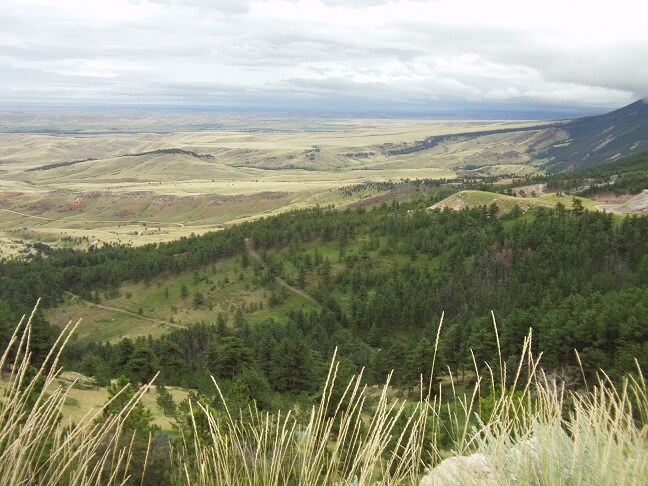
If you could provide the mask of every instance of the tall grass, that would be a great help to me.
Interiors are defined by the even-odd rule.
[[[72,333],[78,324],[66,326],[41,366],[35,370],[30,364],[31,314],[29,318],[23,317],[13,334],[7,347],[0,360],[0,369],[7,371],[9,384],[0,400],[0,484],[10,485],[25,484],[85,484],[123,484],[131,479],[130,462],[132,457],[131,444],[121,445],[125,419],[147,389],[140,390],[124,407],[120,413],[103,419],[103,409],[87,415],[79,424],[61,424],[62,409],[71,385],[64,389],[57,381],[59,358]]]
[[[478,375],[474,394],[455,401],[461,409],[449,412],[456,426],[460,425],[459,415],[476,416],[476,423],[471,426],[467,421],[454,444],[454,457],[442,462],[421,481],[420,485],[498,485],[510,483],[528,485],[648,485],[648,394],[642,372],[638,365],[636,376],[629,375],[620,385],[613,383],[602,370],[594,386],[577,391],[568,390],[563,382],[547,374],[540,368],[541,356],[534,358],[531,354],[531,334],[524,342],[522,357],[512,379],[513,385],[506,387],[508,371],[501,361],[498,377],[489,366],[485,375]],[[482,414],[477,399],[485,382],[489,384],[489,394],[495,399],[491,411]]]
[[[347,384],[340,400],[333,404],[332,398],[338,366],[333,360],[319,404],[313,407],[305,423],[301,423],[289,413],[275,415],[252,408],[235,416],[227,407],[224,414],[214,414],[200,403],[200,416],[208,418],[207,440],[200,441],[201,432],[195,420],[192,424],[193,443],[185,446],[181,459],[187,484],[256,484],[260,485],[365,484],[386,480],[395,484],[412,484],[417,482],[428,409],[427,401],[421,401],[405,414],[406,404],[404,400],[388,400],[389,380],[384,387],[370,414],[366,406],[368,396],[367,387],[362,385],[362,373]],[[189,449],[196,452],[192,455],[185,453]],[[396,426],[401,418],[405,425]]]
[[[194,485],[253,485],[478,484],[603,484],[645,485],[648,472],[648,394],[641,370],[617,386],[602,371],[594,386],[575,392],[541,370],[541,357],[531,356],[531,337],[526,338],[521,358],[515,370],[508,370],[500,358],[497,368],[478,372],[475,387],[461,395],[452,379],[450,401],[423,384],[417,400],[390,398],[389,378],[377,397],[364,385],[361,373],[346,384],[337,383],[337,361],[333,358],[319,401],[301,418],[291,411],[271,413],[250,407],[246,410],[231,410],[217,383],[213,384],[222,404],[217,410],[200,402],[190,403],[189,422],[174,445],[168,483]],[[59,420],[68,389],[55,384],[58,359],[75,326],[68,326],[41,368],[29,374],[30,319],[22,319],[0,363],[5,370],[13,357],[10,383],[0,409],[0,484],[146,484],[146,461],[134,471],[132,441],[123,443],[125,419],[147,389],[140,390],[119,414],[99,420],[101,409],[81,423],[65,427]],[[483,396],[491,397],[487,408]],[[451,437],[449,446],[441,436]]]

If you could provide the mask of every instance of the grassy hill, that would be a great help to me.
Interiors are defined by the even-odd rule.
[[[45,183],[49,180],[55,180],[62,184],[68,179],[82,184],[85,180],[89,179],[95,182],[110,182],[159,181],[161,173],[167,178],[175,180],[224,178],[228,179],[240,177],[242,172],[212,159],[202,158],[180,153],[147,153],[140,155],[129,155],[99,160],[88,160],[69,165],[64,165],[46,170],[31,170],[28,176],[28,180],[34,183]]]
[[[447,209],[458,210],[483,206],[487,206],[494,203],[498,206],[501,213],[508,213],[516,206],[525,211],[533,207],[544,207],[549,208],[554,207],[559,203],[569,207],[573,201],[573,196],[566,195],[546,194],[533,197],[523,197],[506,195],[493,192],[470,190],[465,190],[457,193],[431,206],[431,209]],[[584,207],[588,209],[596,209],[597,202],[586,198],[580,198]]]
[[[241,309],[247,321],[255,325],[271,318],[280,319],[292,310],[308,311],[318,309],[319,305],[293,291],[283,289],[279,284],[267,285],[260,282],[258,264],[243,267],[240,258],[226,258],[215,264],[179,274],[164,274],[147,282],[125,282],[116,293],[99,292],[95,301],[84,300],[75,295],[67,294],[63,304],[45,311],[46,318],[53,324],[62,327],[70,321],[83,320],[75,333],[79,340],[109,341],[116,342],[124,338],[134,338],[140,336],[160,336],[174,329],[182,329],[199,322],[213,323],[219,313],[224,316],[232,326],[237,310]]]

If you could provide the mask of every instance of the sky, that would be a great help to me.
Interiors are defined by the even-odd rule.
[[[118,105],[156,105],[330,110],[335,111],[407,111],[428,113],[477,110],[600,111],[618,108],[648,95],[648,46],[647,11],[638,0],[593,1],[547,0],[540,1],[348,0],[149,0],[2,0],[0,11],[0,103],[38,103]]]

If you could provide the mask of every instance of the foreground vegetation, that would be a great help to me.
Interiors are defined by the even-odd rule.
[[[151,427],[148,413],[139,403],[151,383],[134,393],[129,385],[120,390],[121,381],[112,384],[113,396],[104,408],[78,423],[66,426],[59,421],[68,389],[59,386],[48,392],[58,372],[58,359],[74,328],[67,328],[38,371],[29,365],[30,320],[22,319],[0,363],[12,376],[0,403],[0,477],[4,484],[381,484],[501,484],[512,481],[524,484],[644,484],[648,469],[648,391],[639,368],[616,386],[602,371],[595,382],[576,392],[568,390],[564,381],[543,372],[540,359],[531,355],[532,339],[524,339],[520,361],[511,369],[499,359],[499,368],[477,377],[473,390],[461,395],[455,390],[452,403],[422,392],[417,399],[405,401],[389,397],[389,382],[374,400],[360,375],[340,384],[335,356],[316,404],[302,414],[291,411],[268,413],[253,407],[235,410],[227,405],[216,380],[212,384],[222,400],[218,408],[189,397],[185,413],[177,413],[174,433],[164,433]],[[430,367],[434,366],[436,342]]]
[[[462,188],[446,181],[408,181],[409,201],[394,200],[342,209],[317,207],[249,222],[222,231],[136,248],[115,244],[83,251],[34,245],[31,261],[0,260],[0,349],[8,347],[1,364],[6,391],[1,408],[0,466],[8,482],[90,483],[291,484],[453,483],[448,477],[461,469],[461,481],[498,484],[514,480],[527,484],[637,483],[646,472],[646,390],[641,370],[648,366],[648,216],[619,217],[589,210],[579,198],[556,198],[555,207],[520,207],[518,198],[476,191],[480,204],[457,211],[430,209],[437,202]],[[612,176],[605,167],[586,174],[554,177],[543,182],[576,193],[605,184],[632,192],[645,167],[645,155],[625,161]],[[103,387],[109,400],[102,409],[69,425],[62,420],[72,387]],[[59,320],[74,310],[113,313],[73,335]],[[59,366],[84,375],[83,382],[58,382]],[[153,400],[165,418],[155,422],[147,405]],[[374,189],[366,185],[343,188],[345,193]],[[402,185],[385,183],[379,189],[397,192]],[[487,198],[500,196],[511,200],[507,207]],[[31,315],[14,331],[18,314]],[[187,392],[173,396],[170,387],[181,387]],[[39,297],[42,307],[30,310]]]

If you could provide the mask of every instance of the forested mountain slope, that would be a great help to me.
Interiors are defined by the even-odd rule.
[[[595,167],[547,176],[538,176],[530,180],[534,183],[546,183],[548,191],[564,192],[585,196],[591,196],[599,194],[630,195],[638,194],[648,188],[648,151],[627,157]]]
[[[396,369],[393,384],[406,388],[415,387],[421,374],[429,377],[431,353],[441,314],[445,311],[437,373],[447,366],[456,371],[472,367],[471,348],[479,367],[496,359],[497,348],[490,313],[494,309],[500,328],[501,349],[505,359],[514,360],[530,327],[534,333],[533,351],[544,353],[543,367],[580,376],[575,349],[579,351],[586,375],[593,375],[600,366],[615,378],[633,369],[635,356],[643,367],[648,366],[648,217],[634,217],[617,220],[612,215],[586,211],[581,206],[533,209],[525,213],[515,209],[502,217],[496,204],[458,211],[427,210],[425,204],[415,203],[340,211],[328,208],[304,210],[240,225],[224,231],[141,248],[108,247],[88,252],[43,249],[45,256],[30,262],[4,261],[0,266],[0,296],[6,308],[23,309],[42,294],[46,306],[57,306],[65,290],[87,295],[96,290],[118,289],[126,281],[150,282],[158,276],[199,269],[228,255],[238,256],[238,280],[247,286],[267,289],[264,307],[271,308],[282,300],[274,282],[277,276],[317,299],[320,308],[296,308],[255,325],[250,324],[257,307],[230,305],[226,310],[214,309],[212,320],[156,338],[125,339],[115,344],[80,342],[68,348],[67,367],[107,378],[124,374],[134,381],[148,381],[159,368],[165,383],[212,390],[209,374],[231,383],[239,399],[253,398],[271,408],[280,394],[314,391],[336,346],[349,376],[364,365],[368,380],[380,382],[391,369]],[[246,251],[245,238],[252,238],[265,264],[256,265]]]
[[[618,157],[637,153],[648,150],[648,103],[642,99],[620,109],[601,115],[577,119],[569,122],[562,127],[568,132],[570,138],[568,142],[555,145],[543,151],[541,155],[548,158],[547,168],[552,171],[572,170],[576,168],[592,167],[603,164]]]

